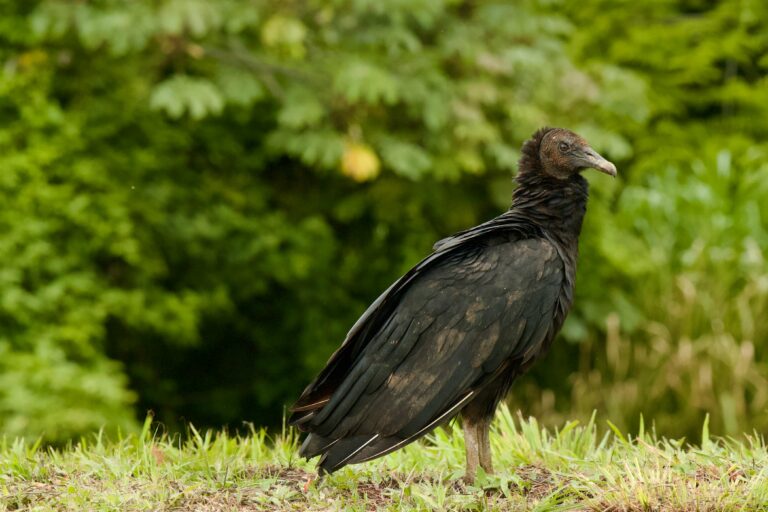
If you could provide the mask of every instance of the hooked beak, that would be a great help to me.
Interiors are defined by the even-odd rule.
[[[617,170],[615,165],[593,150],[591,147],[587,146],[582,151],[580,158],[585,168],[593,168],[599,171],[614,177],[617,175]]]

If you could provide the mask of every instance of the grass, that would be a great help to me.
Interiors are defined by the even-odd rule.
[[[111,441],[97,435],[60,450],[20,441],[0,441],[0,510],[167,510],[296,511],[357,510],[670,510],[768,510],[768,450],[760,436],[746,436],[743,440],[711,438],[705,423],[700,447],[689,446],[682,440],[658,439],[654,432],[645,432],[641,423],[639,436],[630,439],[614,428],[599,436],[595,419],[583,426],[572,421],[554,432],[541,428],[534,419],[515,418],[505,407],[498,412],[492,443],[498,475],[480,475],[475,486],[466,486],[459,481],[464,469],[463,441],[458,426],[438,430],[426,440],[372,463],[348,467],[320,481],[306,484],[314,472],[313,464],[296,458],[298,438],[291,430],[271,440],[262,429],[243,436],[198,431],[191,427],[187,440],[156,434],[148,419],[141,434]]]

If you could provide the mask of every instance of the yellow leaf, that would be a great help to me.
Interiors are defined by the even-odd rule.
[[[18,56],[18,64],[20,68],[26,70],[31,69],[45,63],[48,59],[48,55],[45,51],[37,49],[30,50],[32,51],[25,52]]]
[[[347,143],[345,146],[341,164],[341,169],[344,174],[358,182],[362,182],[374,179],[379,174],[380,166],[380,162],[378,157],[371,147],[365,144],[359,143]]]

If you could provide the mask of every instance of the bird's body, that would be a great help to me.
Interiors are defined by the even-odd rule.
[[[538,131],[524,146],[512,208],[495,219],[436,243],[434,251],[385,291],[361,317],[315,381],[310,384],[294,406],[290,422],[309,432],[300,453],[309,458],[322,454],[319,465],[322,472],[332,472],[347,464],[370,460],[404,446],[460,413],[463,417],[467,452],[467,478],[472,479],[477,466],[492,471],[487,429],[496,407],[515,378],[546,352],[564,320],[572,302],[579,233],[587,203],[587,183],[578,171],[563,176],[542,171],[542,146],[551,129]],[[574,133],[560,130],[580,140]]]

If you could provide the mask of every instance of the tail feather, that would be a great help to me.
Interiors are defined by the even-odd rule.
[[[415,441],[418,437],[413,437],[404,439],[396,436],[387,437],[379,439],[367,446],[348,461],[347,464],[351,464],[365,462],[385,455]]]
[[[373,435],[368,435],[356,436],[345,439],[341,439],[325,451],[318,464],[319,468],[321,474],[331,473],[350,463],[353,458],[364,450],[364,449],[380,437],[377,433]]]
[[[315,433],[310,433],[305,440],[300,449],[299,454],[308,459],[323,454],[318,463],[320,474],[326,474],[331,473],[348,464],[363,462],[380,457],[398,449],[420,438],[436,427],[448,421],[459,412],[464,405],[475,395],[474,391],[470,391],[460,400],[437,417],[423,426],[409,429],[411,433],[402,436],[394,435],[383,437],[378,434],[363,434],[355,435],[345,438],[335,438],[322,436]]]
[[[314,433],[311,433],[306,437],[299,450],[299,455],[308,459],[310,459],[326,451],[339,441],[341,439],[336,439],[320,436]]]

